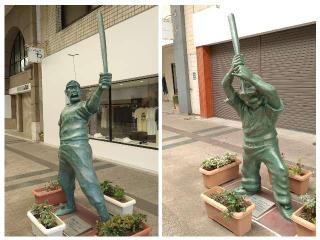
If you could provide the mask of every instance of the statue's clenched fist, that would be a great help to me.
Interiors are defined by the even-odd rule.
[[[112,78],[112,74],[110,73],[106,73],[104,74],[100,74],[99,86],[103,89],[109,88],[111,86]]]

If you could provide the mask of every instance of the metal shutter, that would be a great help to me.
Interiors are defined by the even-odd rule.
[[[244,55],[246,63],[253,72],[259,74],[265,81],[270,83],[275,86],[285,105],[285,109],[278,121],[277,126],[280,127],[315,133],[316,113],[316,80],[315,71],[316,53],[315,49],[316,41],[316,31],[315,24],[307,26],[301,27],[240,40],[241,52]],[[220,83],[224,75],[230,67],[233,55],[233,50],[231,42],[221,44],[213,45],[211,49],[212,57],[212,71],[213,93],[215,116],[223,118],[239,120],[234,110],[227,104],[222,101],[226,98]],[[238,89],[238,81],[235,79],[235,85]]]

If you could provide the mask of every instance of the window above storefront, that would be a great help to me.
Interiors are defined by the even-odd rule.
[[[13,46],[11,51],[10,66],[9,72],[10,76],[11,76],[24,71],[26,66],[27,66],[28,62],[25,45],[25,41],[21,32],[19,31],[17,34],[13,43]]]
[[[102,96],[98,113],[91,118],[89,122],[89,134],[91,139],[101,140],[154,149],[158,149],[158,76],[149,76],[136,79],[116,82],[112,84],[111,90],[105,91]],[[82,87],[82,92],[83,100],[87,100],[96,87],[97,86]]]
[[[100,6],[101,5],[62,5],[61,8],[61,19],[62,29],[66,28],[67,27],[78,20],[82,18]]]

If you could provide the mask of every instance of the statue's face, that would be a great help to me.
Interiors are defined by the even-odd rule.
[[[81,99],[81,91],[80,87],[76,84],[69,84],[71,85],[67,85],[65,92],[68,98],[70,103],[73,104],[80,101]]]
[[[246,105],[253,109],[255,109],[259,107],[262,103],[262,101],[261,97],[258,93],[255,87],[249,83],[243,81],[243,82],[240,87],[239,97],[244,101]]]

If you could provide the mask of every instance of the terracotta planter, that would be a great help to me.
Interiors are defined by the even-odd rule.
[[[32,231],[33,235],[38,236],[63,236],[63,232],[66,227],[65,223],[57,216],[54,214],[56,221],[59,224],[53,228],[47,229],[39,222],[37,218],[34,217],[30,209],[30,211],[27,212],[27,215],[31,222],[32,226]]]
[[[144,227],[143,230],[140,231],[130,236],[149,236],[152,230],[152,227],[144,223],[143,222]]]
[[[61,203],[65,203],[66,202],[66,198],[64,192],[61,188],[56,190],[51,191],[47,192],[44,187],[35,189],[32,191],[34,196],[35,196],[35,203],[39,204],[40,203],[45,202],[43,201],[48,200],[48,203],[51,205],[57,205]]]
[[[152,227],[144,223],[143,224],[144,227],[143,230],[140,231],[131,235],[130,234],[130,238],[132,235],[132,237],[143,236],[149,236],[152,230]],[[106,236],[99,236],[97,237],[108,237]],[[95,236],[98,236],[96,234],[95,233]],[[94,230],[95,232],[97,231],[95,230]],[[89,236],[88,234],[87,236]]]
[[[253,210],[255,209],[255,205],[249,200],[246,201],[251,204],[250,205],[245,212],[233,213],[233,215],[229,218],[224,217],[223,212],[228,209],[221,204],[214,200],[208,196],[213,193],[217,193],[225,191],[222,187],[217,186],[201,194],[201,198],[204,200],[208,216],[210,218],[222,225],[231,231],[236,235],[241,236],[250,231],[251,230],[252,214]]]
[[[203,177],[203,182],[205,186],[205,187],[209,188],[220,185],[227,182],[237,178],[239,177],[239,166],[242,162],[238,159],[236,159],[236,161],[220,168],[209,171],[206,170],[201,167],[199,170]]]
[[[136,200],[126,195],[125,196],[126,202],[121,202],[117,200],[106,195],[104,195],[104,198],[107,203],[107,208],[110,213],[114,215],[125,215],[132,214],[133,212],[133,208],[136,203]]]
[[[304,219],[300,217],[300,215],[303,209],[303,206],[293,213],[293,214],[291,218],[294,223],[295,223],[296,228],[296,232],[298,236],[316,236],[316,225],[312,223],[307,221]]]
[[[303,170],[303,174],[302,176],[298,175],[290,175],[288,176],[289,186],[289,191],[294,193],[297,195],[302,195],[308,192],[309,186],[309,180],[312,175],[312,172],[308,170]],[[269,175],[269,180],[272,185],[272,176],[269,170],[268,169]]]

